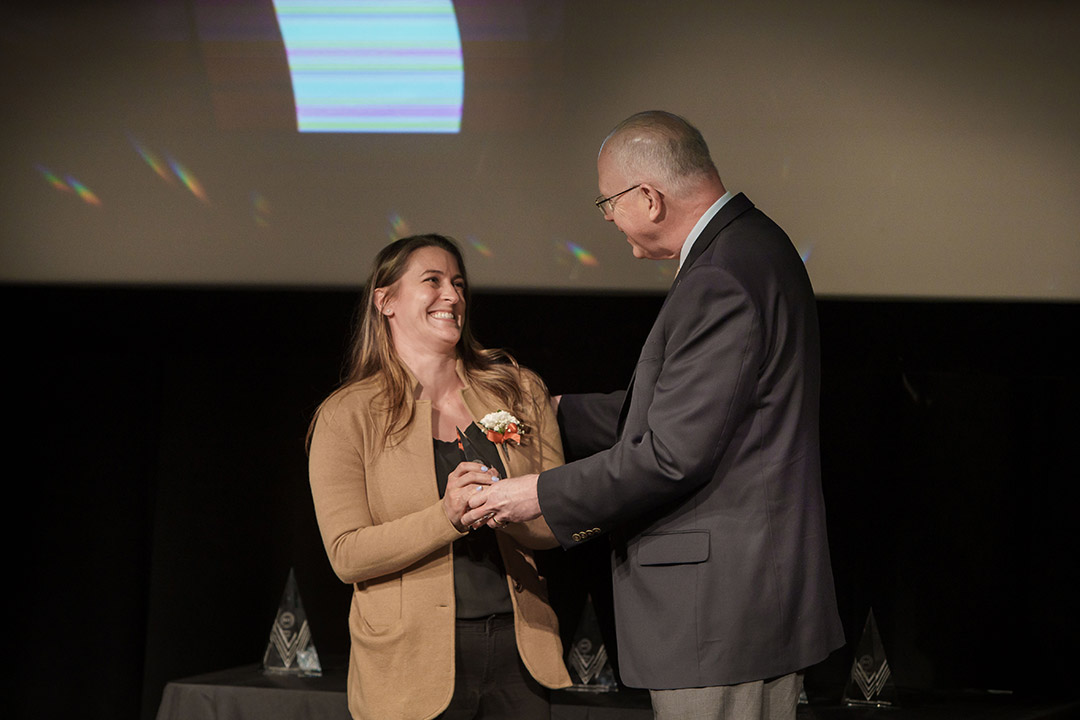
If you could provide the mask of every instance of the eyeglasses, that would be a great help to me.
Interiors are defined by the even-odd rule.
[[[594,202],[599,211],[606,217],[612,213],[614,206],[613,201],[617,198],[641,186],[637,184],[633,186],[613,195],[606,197],[598,196]]]

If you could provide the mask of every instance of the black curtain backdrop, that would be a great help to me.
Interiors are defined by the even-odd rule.
[[[6,533],[15,576],[11,584],[16,717],[153,718],[166,681],[260,661],[289,568],[294,568],[323,663],[345,660],[349,590],[333,576],[321,545],[307,487],[304,435],[314,407],[336,385],[355,302],[352,291],[4,286],[0,292],[8,316],[5,349],[9,425],[5,445],[13,520]],[[1074,348],[1080,336],[1080,306],[1073,304],[822,299],[824,478],[837,589],[850,645],[856,643],[872,606],[898,686],[917,690],[998,689],[1057,697],[1075,695],[1076,649],[1080,640],[1074,589],[1080,579],[1080,553],[1075,539],[1077,410],[1080,400]],[[506,347],[545,378],[554,393],[623,388],[662,298],[650,295],[479,294],[473,299],[474,327],[482,343]],[[587,550],[557,558],[565,600],[604,572],[604,553]],[[849,646],[808,676],[810,691],[839,698],[853,657]]]

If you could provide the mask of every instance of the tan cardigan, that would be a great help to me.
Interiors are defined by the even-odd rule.
[[[316,516],[331,565],[342,581],[355,584],[349,620],[352,643],[348,677],[348,705],[353,718],[417,720],[436,716],[448,706],[454,689],[455,603],[451,543],[461,536],[444,513],[436,484],[430,402],[415,399],[415,416],[403,435],[382,446],[385,414],[378,409],[379,381],[370,379],[346,386],[330,396],[321,409],[311,441],[309,471]],[[497,535],[514,609],[517,644],[525,666],[540,684],[552,688],[569,686],[555,614],[548,603],[545,582],[537,572],[532,552],[522,545],[545,546],[547,527],[541,520],[525,526],[512,525]],[[521,371],[524,388],[544,411],[519,446],[497,446],[509,477],[537,472],[562,464],[563,456],[557,426],[541,381],[531,372]],[[465,386],[461,396],[474,419],[507,407],[502,401]],[[457,373],[465,379],[460,361]]]

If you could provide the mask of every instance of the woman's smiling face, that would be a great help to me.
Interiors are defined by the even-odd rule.
[[[465,310],[465,283],[455,258],[445,249],[430,246],[418,249],[410,255],[405,272],[391,287],[377,289],[375,299],[381,312],[387,317],[394,344],[401,350],[416,352],[444,352],[453,353],[460,338]]]

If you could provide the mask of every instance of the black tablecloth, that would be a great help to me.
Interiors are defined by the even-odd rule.
[[[156,720],[272,720],[276,719],[351,720],[346,701],[346,674],[344,669],[327,668],[322,677],[303,677],[263,673],[259,665],[255,664],[170,682],[165,687]]]
[[[303,677],[263,673],[260,666],[255,664],[170,682],[165,688],[156,720],[350,720],[346,698],[346,672],[343,666],[325,668],[322,677]],[[630,690],[613,693],[562,691],[552,693],[552,720],[651,720],[652,714],[647,692]]]
[[[343,665],[327,667],[321,677],[307,678],[263,673],[259,665],[255,664],[170,682],[165,688],[156,720],[351,720],[346,701],[346,672]],[[819,700],[812,697],[810,705],[799,705],[798,720],[963,720],[967,719],[1020,720],[1068,720],[1080,717],[1080,700],[1045,700],[980,692],[954,693],[911,693],[900,691],[898,708],[852,708],[840,706],[835,700]],[[651,720],[652,715],[647,692],[635,690],[604,693],[564,691],[552,692],[552,720]]]

